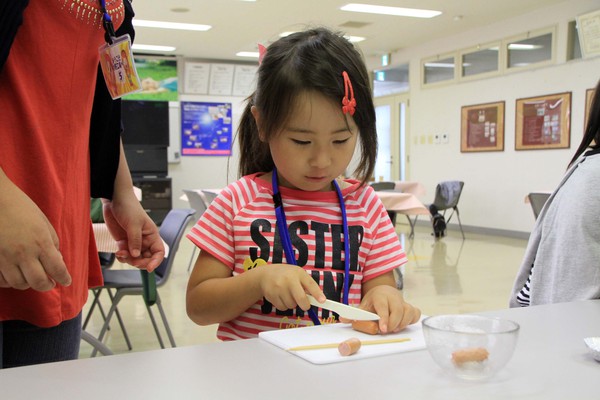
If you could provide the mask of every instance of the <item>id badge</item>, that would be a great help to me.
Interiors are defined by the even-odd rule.
[[[99,47],[100,61],[101,66],[106,85],[112,98],[117,99],[128,94],[137,92],[141,90],[141,83],[139,79],[132,55],[131,48],[131,41],[129,35],[124,35],[114,39],[112,44],[106,43]]]

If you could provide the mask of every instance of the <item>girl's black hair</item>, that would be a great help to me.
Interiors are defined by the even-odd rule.
[[[600,147],[600,80],[596,86],[594,95],[592,99],[585,131],[581,142],[576,152],[570,162],[569,167],[575,163],[575,162],[588,147],[594,149]]]
[[[267,172],[273,169],[274,165],[267,140],[281,131],[294,108],[298,96],[306,92],[317,92],[338,103],[341,111],[344,88],[343,70],[347,72],[353,87],[356,101],[356,110],[353,117],[359,131],[361,158],[354,174],[363,184],[368,182],[373,173],[377,150],[377,137],[375,123],[375,111],[371,91],[369,75],[362,57],[356,48],[339,33],[335,33],[326,28],[320,27],[292,34],[276,41],[269,46],[258,70],[256,91],[247,99],[247,104],[241,118],[238,130],[240,152],[239,171],[240,176],[258,172]],[[260,121],[261,127],[257,126],[251,111],[252,106],[257,107],[261,116]],[[263,142],[259,138],[259,127],[263,137]]]

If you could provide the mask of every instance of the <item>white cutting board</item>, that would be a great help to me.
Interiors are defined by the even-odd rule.
[[[426,348],[422,330],[421,321],[412,325],[399,333],[383,335],[369,335],[353,330],[350,324],[340,323],[280,330],[259,332],[259,338],[287,351],[291,348],[299,346],[333,343],[339,343],[350,338],[355,337],[361,340],[368,340],[402,338],[411,338],[406,342],[385,344],[363,345],[358,352],[350,356],[341,356],[337,348],[291,351],[289,352],[315,364],[324,364],[348,361],[422,349]]]

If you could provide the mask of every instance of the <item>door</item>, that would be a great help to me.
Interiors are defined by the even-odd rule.
[[[410,142],[407,137],[408,113],[409,97],[407,93],[400,95],[393,95],[374,98],[376,112],[378,141],[378,155],[375,167],[374,178],[377,181],[386,181],[405,180],[408,175],[407,166],[408,154],[406,145]]]

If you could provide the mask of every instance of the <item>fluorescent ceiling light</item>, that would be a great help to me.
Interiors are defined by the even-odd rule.
[[[236,53],[236,56],[243,57],[255,58],[259,58],[259,52],[254,52],[243,51]]]
[[[183,23],[168,22],[162,21],[138,20],[134,18],[133,21],[133,25],[137,27],[149,27],[153,28],[174,29],[182,30],[199,31],[207,31],[213,27],[209,25]]]
[[[433,62],[435,63],[425,63],[425,67],[436,68],[454,68],[455,66],[455,64],[451,63],[437,63]]]
[[[508,49],[511,50],[533,50],[542,48],[544,46],[538,45],[528,44],[512,43],[508,45]]]
[[[365,38],[364,37],[354,36],[345,35],[344,37],[351,42],[354,43],[360,42],[365,40]]]
[[[366,40],[366,38],[358,36],[343,35],[349,41],[353,43],[361,42],[362,41]],[[280,33],[279,37],[285,37],[297,32],[298,31],[288,31]]]
[[[423,18],[431,18],[442,14],[441,11],[418,9],[395,7],[381,6],[365,4],[351,3],[341,7],[341,10],[347,11],[378,14],[410,17]]]
[[[177,47],[169,46],[150,45],[140,44],[133,44],[132,47],[133,50],[148,51],[153,51],[168,52],[175,51]]]

